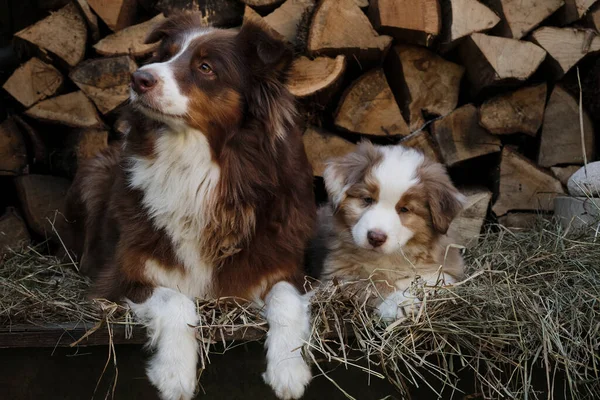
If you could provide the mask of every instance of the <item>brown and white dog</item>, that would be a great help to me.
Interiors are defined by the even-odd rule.
[[[342,282],[360,282],[374,286],[377,293],[370,301],[382,318],[393,319],[405,317],[409,306],[413,310],[418,301],[408,290],[415,278],[419,277],[429,285],[453,283],[463,276],[463,261],[457,248],[447,246],[452,240],[445,235],[452,220],[462,208],[463,197],[452,184],[443,166],[426,159],[420,151],[400,146],[375,146],[368,142],[362,142],[353,153],[329,161],[323,175],[330,202],[318,211],[318,234],[311,247],[313,270],[321,270],[320,276],[324,280],[336,279]]]
[[[299,291],[303,281],[303,257],[316,217],[311,171],[295,121],[295,104],[284,84],[293,53],[256,24],[246,24],[238,31],[203,27],[199,15],[184,15],[167,20],[148,37],[148,42],[162,41],[152,61],[132,75],[131,109],[127,118],[131,126],[122,146],[105,152],[80,169],[69,194],[70,216],[83,229],[81,268],[95,277],[94,296],[128,301],[135,315],[148,326],[150,348],[155,349],[146,372],[163,399],[191,399],[195,393],[198,350],[194,327],[198,322],[194,298],[241,297],[262,305],[269,325],[267,340],[267,369],[263,377],[281,399],[300,398],[312,375],[300,352],[309,334],[309,312],[306,298]]]

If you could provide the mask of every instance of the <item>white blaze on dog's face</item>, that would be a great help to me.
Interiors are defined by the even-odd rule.
[[[415,150],[401,146],[374,146],[367,142],[362,142],[355,152],[330,162],[324,174],[325,184],[336,213],[336,217],[345,224],[355,244],[359,247],[386,254],[398,252],[407,245],[426,245],[437,235],[445,233],[451,221],[460,210],[462,197],[451,183],[443,167],[426,159],[423,154]]]

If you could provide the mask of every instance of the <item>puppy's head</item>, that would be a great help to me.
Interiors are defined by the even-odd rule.
[[[326,188],[335,213],[351,233],[356,246],[387,254],[395,253],[406,246],[427,246],[438,236],[446,233],[452,220],[462,208],[463,197],[452,184],[443,166],[428,160],[418,151],[400,146],[375,146],[368,142],[361,142],[355,152],[329,162],[324,174]]]
[[[274,82],[282,87],[292,56],[288,48],[257,24],[245,24],[239,31],[218,29],[205,26],[199,14],[183,14],[167,20],[154,29],[147,38],[146,43],[160,42],[158,49],[148,64],[137,70],[132,76],[130,96],[132,104],[148,117],[170,124],[182,124],[205,133],[212,130],[230,131],[240,124],[251,105],[263,102],[265,82]]]

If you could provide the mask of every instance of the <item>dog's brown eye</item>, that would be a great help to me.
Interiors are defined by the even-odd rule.
[[[409,209],[406,207],[401,207],[400,210],[401,213],[405,213],[409,212]]]
[[[374,202],[373,198],[369,197],[366,197],[362,198],[362,200],[365,205],[370,205]]]
[[[206,63],[202,63],[199,68],[199,69],[202,73],[209,74],[213,72],[212,68],[207,64]]]

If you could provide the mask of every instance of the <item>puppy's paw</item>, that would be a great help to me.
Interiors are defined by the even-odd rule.
[[[301,398],[304,393],[305,389],[312,377],[310,368],[299,354],[285,359],[274,365],[268,365],[267,370],[263,375],[264,380],[274,391],[278,398],[284,400],[297,399]]]
[[[161,400],[189,400],[193,398],[195,393],[197,381],[195,364],[193,367],[191,365],[185,366],[179,363],[172,357],[167,357],[168,359],[163,359],[166,357],[154,357],[151,361],[147,371],[148,377],[151,383],[158,389]]]
[[[406,297],[402,291],[395,291],[386,298],[376,309],[376,314],[383,320],[392,321],[409,318],[412,318],[416,316],[420,308],[421,303],[418,298]]]

